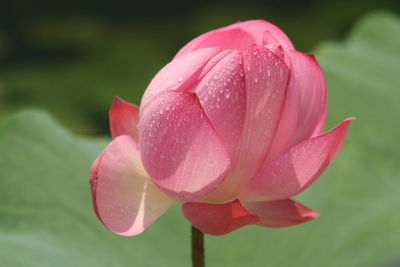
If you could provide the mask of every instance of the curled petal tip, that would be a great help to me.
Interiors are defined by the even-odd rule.
[[[110,109],[109,114],[110,125],[112,137],[114,139],[119,136],[124,135],[129,135],[137,141],[138,139],[137,126],[139,118],[138,119],[139,113],[139,108],[135,105],[125,101],[119,97],[117,95],[114,99]]]
[[[297,195],[306,189],[320,176],[337,154],[347,133],[347,129],[352,118],[345,120],[339,125],[327,133],[305,141],[293,147],[281,156],[270,162],[266,162],[257,174],[252,179],[241,193],[241,200],[251,201],[274,200],[285,199]]]
[[[114,104],[118,105],[122,103],[123,101],[119,96],[115,96],[113,101],[113,105]]]
[[[312,219],[316,219],[320,217],[322,215],[321,212],[315,211],[314,212],[313,216],[312,214]]]
[[[320,213],[309,208],[305,206],[300,203],[290,199],[285,199],[283,200],[274,201],[256,202],[248,202],[243,204],[246,209],[250,212],[256,215],[260,218],[260,222],[257,224],[266,227],[270,227],[274,228],[279,227],[283,227],[295,225],[309,221],[318,218],[320,215]]]

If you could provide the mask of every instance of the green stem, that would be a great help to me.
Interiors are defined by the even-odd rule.
[[[192,258],[192,266],[195,267],[203,267],[205,266],[204,253],[204,234],[196,228],[192,226],[191,229],[191,238]]]

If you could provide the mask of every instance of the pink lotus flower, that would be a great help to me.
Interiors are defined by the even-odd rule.
[[[318,217],[319,213],[291,199],[311,185],[332,161],[343,143],[351,117],[329,132],[322,134],[326,116],[326,87],[323,73],[314,57],[296,51],[288,38],[279,28],[265,21],[259,20],[238,23],[206,33],[193,40],[180,50],[176,57],[153,78],[143,97],[140,108],[116,98],[110,110],[111,131],[113,140],[96,160],[93,165],[90,178],[94,209],[101,222],[110,230],[121,235],[135,235],[142,232],[176,202],[181,202],[183,214],[195,227],[208,234],[219,235],[228,233],[246,225],[255,224],[267,227],[280,227],[298,224]]]

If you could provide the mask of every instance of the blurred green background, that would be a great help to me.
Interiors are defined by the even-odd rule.
[[[110,1],[79,0],[61,1],[41,0],[37,1],[25,0],[2,1],[0,12],[0,116],[4,116],[28,106],[40,107],[50,111],[56,118],[79,134],[108,134],[107,116],[108,108],[114,96],[118,95],[137,104],[149,82],[156,72],[170,60],[180,47],[196,36],[206,31],[242,20],[259,18],[267,20],[281,27],[290,37],[298,50],[309,52],[323,40],[335,39],[342,40],[360,16],[370,11],[378,9],[387,9],[400,12],[400,4],[398,0],[385,0],[323,1],[319,0],[223,1],[204,0],[191,3],[187,1],[128,1],[124,0]]]
[[[349,116],[356,116],[357,120],[350,125],[348,135],[339,156],[313,186],[296,198],[306,205],[323,213],[317,220],[293,227],[272,229],[250,226],[221,237],[206,236],[206,266],[287,267],[351,267],[355,266],[394,267],[400,266],[400,109],[400,2],[396,0],[317,1],[313,0],[291,1],[199,1],[195,3],[184,1],[151,1],[145,2],[123,1],[42,1],[14,0],[1,3],[0,14],[0,266],[77,266],[81,267],[94,266],[190,266],[190,225],[182,216],[179,205],[175,206],[139,236],[128,238],[115,235],[104,228],[92,211],[88,177],[90,165],[108,142],[108,108],[116,94],[138,105],[145,88],[156,72],[169,61],[181,46],[203,32],[241,20],[258,18],[265,19],[281,27],[290,37],[299,50],[315,54],[323,69],[328,83],[329,105],[327,129]]]

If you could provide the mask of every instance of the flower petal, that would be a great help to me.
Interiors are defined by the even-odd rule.
[[[259,218],[249,212],[244,208],[242,206],[238,200],[236,200],[231,202],[222,204],[198,203],[183,203],[182,210],[184,215],[191,223],[196,228],[205,233],[213,235],[223,235],[245,226],[259,222]]]
[[[233,51],[221,59],[202,79],[194,91],[198,96],[204,110],[211,123],[224,143],[227,150],[233,159],[238,146],[238,141],[242,133],[245,111],[245,85],[243,69],[243,61],[242,54],[238,51]]]
[[[239,159],[233,164],[234,168],[224,182],[211,197],[211,199],[224,200],[230,200],[237,197],[241,189],[256,173],[261,166],[266,156],[272,140],[281,115],[282,109],[285,99],[289,70],[284,61],[283,56],[279,57],[274,53],[266,48],[259,46],[255,46],[244,52],[244,64],[246,91],[246,109],[243,130],[239,145]]]
[[[288,87],[283,109],[283,110],[272,141],[265,162],[268,162],[278,157],[290,148],[293,137],[297,129],[297,123],[299,119],[299,91],[292,88]]]
[[[272,201],[258,202],[253,202],[243,203],[243,206],[247,209],[252,213],[256,215],[260,218],[258,225],[266,227],[282,227],[294,225],[306,222],[310,220],[318,218],[320,214],[317,212],[312,210],[298,202],[288,199],[283,200]]]
[[[324,126],[326,115],[326,102],[327,94],[325,78],[321,69],[318,63],[315,59],[313,55],[309,55],[294,51],[290,51],[291,69],[291,74],[288,91],[294,90],[299,92],[299,106],[297,128],[292,140],[291,145],[295,145],[303,141],[321,134]]]
[[[293,45],[285,33],[274,25],[263,20],[250,20],[252,21],[239,22],[226,27],[225,27],[208,32],[194,39],[183,47],[177,54],[175,58],[179,57],[183,55],[202,48],[217,47],[228,49],[235,49],[244,51],[251,46],[256,44],[261,45],[265,45],[269,43],[275,43],[283,46],[287,49],[294,50]],[[264,32],[268,32],[269,39],[265,38]]]
[[[347,129],[351,119],[346,120],[329,132],[322,135],[303,142],[292,148],[282,156],[264,165],[256,175],[249,182],[241,193],[240,198],[243,201],[253,201],[276,200],[285,199],[298,194],[303,191],[308,187],[319,177],[336,155],[339,150],[346,135]]]
[[[183,55],[203,48],[218,47],[226,49],[231,49],[244,50],[257,42],[254,40],[252,35],[242,29],[236,28],[228,29],[222,28],[204,34],[196,38],[183,47],[178,53],[175,58]]]
[[[144,166],[156,185],[163,191],[169,195],[185,201],[197,201],[203,199],[215,189],[223,180],[230,165],[229,156],[222,142],[206,116],[195,93],[185,91],[164,91],[151,100],[141,111],[139,129],[141,154]]]
[[[111,134],[113,139],[121,135],[128,135],[134,138],[137,143],[138,137],[138,132],[137,127],[139,115],[139,107],[133,104],[127,102],[118,97],[115,97],[112,105],[109,112],[109,118],[110,122]]]
[[[101,153],[96,159],[93,163],[91,167],[90,173],[89,180],[91,191],[92,199],[92,203],[94,211],[99,220],[101,220],[98,211],[96,199],[96,192],[98,177],[98,172],[103,153]]]
[[[188,90],[197,85],[204,74],[203,70],[206,66],[214,63],[215,64],[217,60],[210,61],[220,53],[228,53],[229,51],[225,52],[218,48],[209,48],[205,49],[202,49],[189,54],[172,61],[159,71],[153,79],[146,90],[141,101],[141,107],[147,105],[151,98],[166,90]]]
[[[154,186],[141,165],[140,156],[137,146],[133,138],[126,135],[118,137],[111,142],[103,152],[99,161],[95,162],[93,169],[92,191],[98,216],[104,225],[110,230],[118,234],[127,236],[136,235],[142,232],[168,209],[175,201],[161,192]]]

